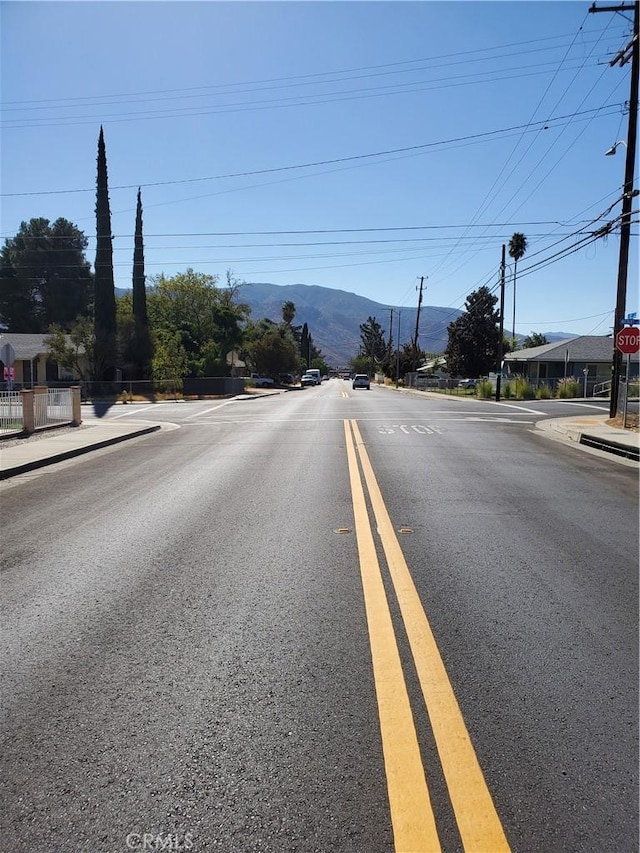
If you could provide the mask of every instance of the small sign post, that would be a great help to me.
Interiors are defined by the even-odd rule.
[[[7,382],[9,391],[13,390],[13,382],[15,378],[15,371],[12,366],[15,360],[16,355],[14,347],[9,342],[0,347],[0,361],[2,361],[4,366],[4,380]]]

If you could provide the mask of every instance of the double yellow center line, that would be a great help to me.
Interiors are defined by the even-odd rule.
[[[467,853],[504,853],[509,847],[436,643],[387,511],[356,421],[352,419],[344,424],[357,542],[371,649],[395,848],[398,853],[433,853],[441,849],[401,661],[368,514],[358,460],[361,467],[389,571],[407,634],[462,843]]]

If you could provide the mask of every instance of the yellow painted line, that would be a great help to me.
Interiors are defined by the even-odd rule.
[[[409,640],[454,812],[465,851],[472,853],[505,853],[510,850],[506,837],[485,780],[437,645],[392,525],[356,422],[351,421],[357,448],[383,548]]]
[[[440,853],[441,849],[421,758],[418,741],[394,631],[368,515],[353,439],[348,422],[344,424],[357,541],[380,722],[383,752],[395,848],[398,853]]]

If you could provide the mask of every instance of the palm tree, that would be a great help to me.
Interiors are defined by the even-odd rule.
[[[292,323],[295,316],[296,311],[295,304],[291,301],[288,300],[283,303],[281,310],[282,312],[283,322],[289,325]]]
[[[515,321],[516,313],[516,290],[517,262],[525,255],[527,248],[527,238],[523,233],[515,232],[510,239],[508,247],[509,256],[514,259],[513,282],[513,321],[512,326],[513,346],[514,350],[517,346],[516,341]]]

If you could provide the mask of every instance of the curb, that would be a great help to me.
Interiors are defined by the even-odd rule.
[[[93,443],[59,452],[50,456],[20,464],[0,471],[0,480],[4,480],[14,476],[72,458],[80,456],[98,449],[117,444],[130,439],[152,433],[161,429],[161,425],[157,424],[142,428],[133,433],[115,436]]]

